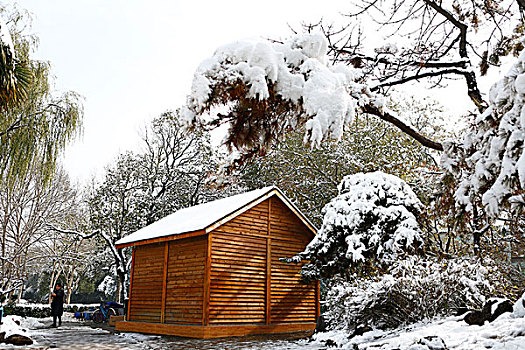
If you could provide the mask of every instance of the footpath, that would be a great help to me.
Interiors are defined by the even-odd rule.
[[[323,349],[308,343],[301,334],[287,335],[259,336],[202,340],[173,337],[114,332],[113,328],[106,325],[99,325],[89,322],[80,322],[66,321],[58,328],[41,327],[34,329],[30,329],[31,337],[36,343],[23,349],[36,349],[41,350],[58,349],[63,350],[67,349],[74,350],[80,349],[109,350],[186,350],[191,349],[214,350],[237,350],[241,349],[258,350],[276,350],[281,349],[288,350],[318,350]],[[8,349],[16,349],[16,347],[9,346]]]

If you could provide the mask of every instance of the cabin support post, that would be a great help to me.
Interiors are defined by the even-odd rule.
[[[133,283],[133,276],[135,261],[135,254],[136,248],[134,247],[132,247],[132,259],[130,275],[130,280],[128,296],[128,300],[127,311],[126,320],[130,321],[130,311],[131,299],[131,295],[133,288],[132,289]]]
[[[207,234],[207,239],[205,259],[204,284],[203,282],[204,287],[203,294],[203,314],[202,312],[203,317],[202,324],[206,326],[209,325],[209,321],[210,317],[209,318],[210,308],[210,290],[211,268],[211,258],[212,236],[211,232]]]
[[[161,318],[160,323],[165,323],[166,298],[167,290],[167,272],[168,266],[169,246],[169,242],[165,242],[164,253],[163,274],[162,300],[161,307]]]
[[[316,283],[315,290],[315,316],[316,324],[319,320],[320,314],[320,282],[319,280],[314,283]]]
[[[266,299],[265,303],[266,305],[265,314],[266,320],[265,318],[265,322],[268,326],[271,322],[271,259],[272,261],[271,254],[271,205],[272,199],[271,196],[268,200],[268,211],[267,232],[267,236],[266,243],[267,247],[266,256]]]

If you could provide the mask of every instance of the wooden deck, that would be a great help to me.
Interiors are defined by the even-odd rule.
[[[116,329],[117,331],[178,336],[182,337],[208,339],[211,338],[231,337],[264,334],[287,333],[312,331],[316,328],[316,323],[297,323],[275,324],[268,325],[264,324],[228,325],[215,325],[207,326],[153,323],[143,322],[122,321],[116,323]]]

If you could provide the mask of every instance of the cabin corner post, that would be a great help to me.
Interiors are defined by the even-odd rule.
[[[211,272],[211,259],[212,237],[212,232],[207,233],[207,240],[205,256],[204,276],[203,291],[203,314],[202,312],[203,317],[202,324],[208,327],[210,319],[210,294]]]
[[[135,255],[136,247],[132,247],[132,260],[130,274],[130,279],[128,296],[128,300],[127,311],[126,320],[129,321],[130,319],[130,310],[131,302],[132,290],[133,280],[133,276],[135,261]]]
[[[271,322],[271,259],[272,261],[271,252],[271,204],[272,196],[268,200],[268,218],[267,222],[266,255],[266,285],[265,318],[265,322],[268,326]]]
[[[314,283],[316,283],[315,290],[315,299],[316,297],[315,306],[315,315],[316,323],[320,322],[319,321],[320,315],[320,281],[318,280]]]
[[[160,323],[165,323],[166,298],[167,290],[167,275],[168,277],[167,271],[168,267],[169,247],[169,243],[170,242],[166,241],[164,247],[164,252],[163,273],[163,281],[162,279],[163,285],[162,289],[161,310],[161,316]]]

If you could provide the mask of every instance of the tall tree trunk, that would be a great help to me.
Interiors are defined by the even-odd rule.
[[[121,303],[122,303],[124,299],[123,294],[124,296],[125,282],[125,273],[121,271],[117,271],[118,280],[116,298],[117,298],[116,302]]]
[[[71,297],[73,290],[73,286],[74,276],[76,268],[74,263],[72,264],[74,265],[69,267],[70,271],[69,275],[67,279],[67,288],[66,303],[69,304],[71,303]]]
[[[52,274],[50,279],[49,290],[49,303],[51,303],[51,293],[52,293],[60,275],[60,271],[57,271],[57,264],[55,263],[53,263],[53,267]]]

